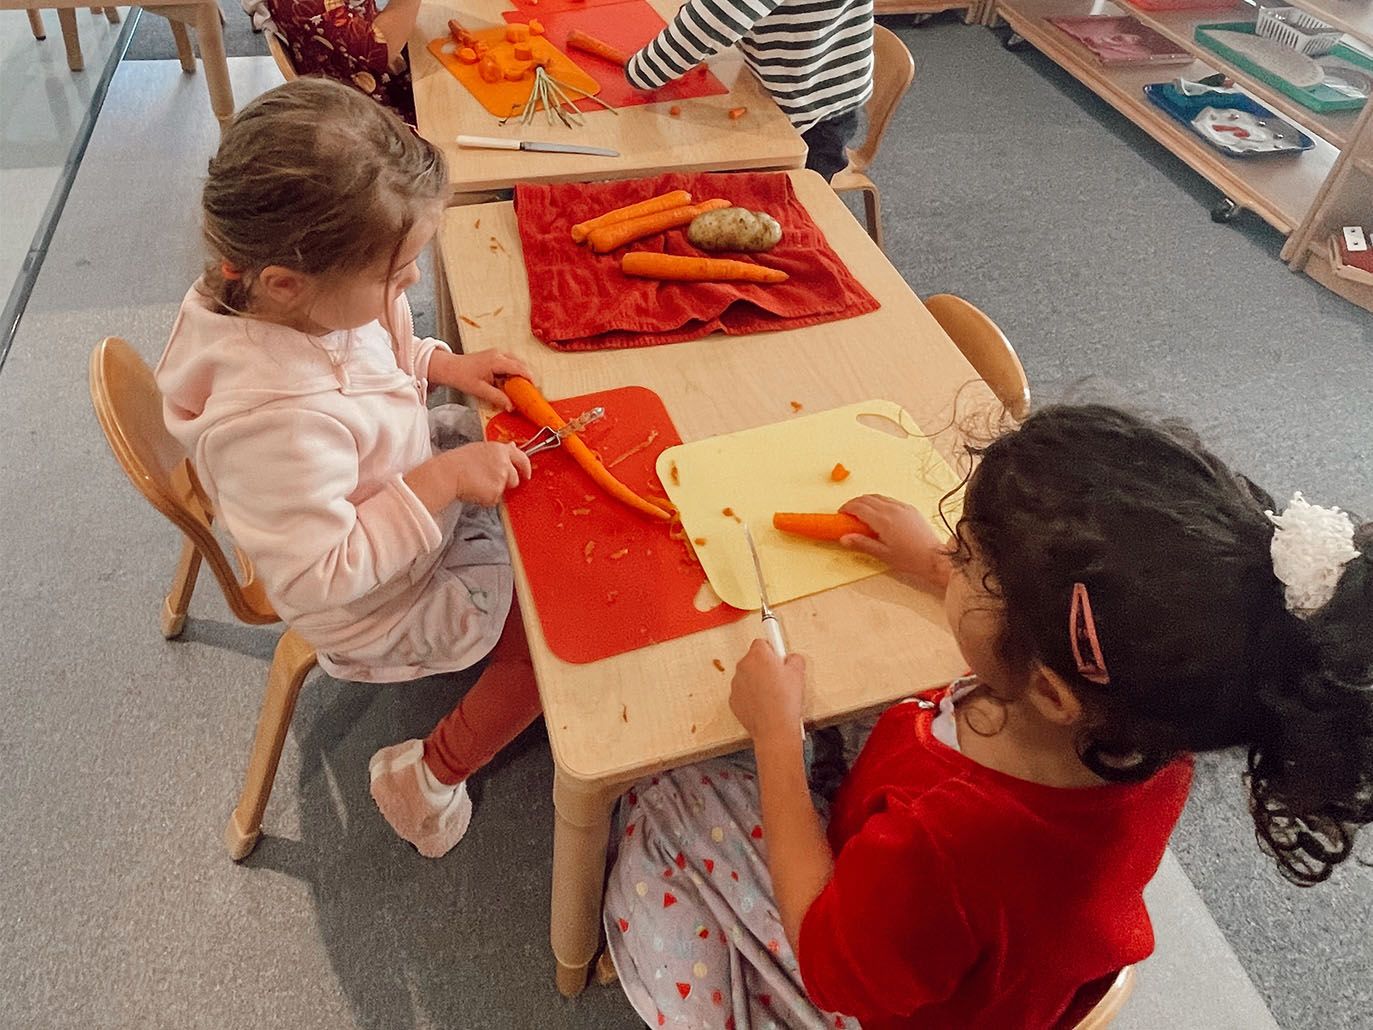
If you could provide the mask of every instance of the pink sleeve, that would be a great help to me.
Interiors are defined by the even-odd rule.
[[[823,1009],[873,1021],[909,1016],[921,1007],[948,998],[979,957],[977,946],[958,896],[957,881],[949,861],[913,811],[894,808],[871,816],[838,854],[832,878],[803,917],[798,950],[799,969],[810,998]]]
[[[274,604],[297,614],[328,610],[365,596],[443,542],[440,526],[398,474],[374,494],[356,504],[348,499],[357,489],[358,459],[353,436],[340,421],[318,412],[277,407],[226,422],[202,436],[196,457],[197,471],[206,472],[222,521],[237,545],[252,560]]]

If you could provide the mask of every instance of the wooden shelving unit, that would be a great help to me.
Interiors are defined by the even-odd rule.
[[[980,21],[987,0],[874,0],[874,13],[878,16],[901,15],[915,15],[917,24],[927,18],[947,10],[964,10],[964,22],[971,24]]]
[[[1243,209],[1251,210],[1290,238],[1282,254],[1295,270],[1305,269],[1315,280],[1368,308],[1373,289],[1341,278],[1332,271],[1327,250],[1330,232],[1347,223],[1373,224],[1373,100],[1356,112],[1315,113],[1200,44],[1193,35],[1196,25],[1255,19],[1254,7],[1240,3],[1230,10],[1151,12],[1107,0],[993,0],[984,10],[984,23],[1007,22],[1013,31],[1062,67],[1225,194],[1212,217],[1225,222]],[[1181,77],[1198,79],[1219,71],[1228,76],[1246,93],[1304,128],[1316,141],[1315,149],[1303,155],[1235,160],[1222,154],[1154,106],[1143,93],[1143,85]],[[1130,14],[1198,57],[1192,65],[1114,67],[1101,64],[1092,53],[1048,22],[1049,17]],[[1373,42],[1373,0],[1289,0],[1369,47]]]

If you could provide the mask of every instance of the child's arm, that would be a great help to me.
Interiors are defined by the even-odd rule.
[[[430,383],[456,389],[501,411],[511,410],[510,400],[495,384],[495,379],[506,376],[520,376],[532,379],[532,372],[517,359],[500,351],[489,350],[468,354],[456,355],[440,347],[435,347],[429,359],[427,376]]]
[[[531,475],[530,458],[511,443],[480,442],[465,445],[438,454],[413,469],[401,478],[429,512],[436,516],[456,500],[492,508],[499,503],[506,491],[517,486]]]
[[[850,500],[841,510],[863,521],[877,534],[876,539],[859,535],[842,537],[841,544],[847,548],[873,556],[885,562],[895,571],[910,575],[942,596],[947,588],[952,572],[951,556],[953,549],[950,541],[942,541],[929,523],[917,509],[901,501],[878,495],[867,495]]]
[[[780,660],[769,644],[758,639],[738,665],[732,684],[731,708],[754,740],[762,808],[762,827],[767,841],[768,866],[783,927],[794,951],[798,951],[802,918],[830,878],[834,865],[833,856],[810,796],[803,755],[801,698],[804,686],[805,662],[798,654]]]
[[[626,79],[637,89],[654,90],[687,73],[700,63],[738,42],[756,23],[781,4],[781,0],[687,0],[669,25],[632,57],[625,69]]]
[[[372,24],[374,36],[386,46],[390,61],[395,62],[407,44],[415,25],[421,4],[419,0],[388,0],[387,4],[375,17]]]

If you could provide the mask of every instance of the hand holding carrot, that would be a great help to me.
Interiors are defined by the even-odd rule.
[[[839,543],[846,548],[883,560],[894,570],[912,575],[929,585],[943,590],[947,585],[951,569],[949,561],[951,550],[948,541],[942,540],[924,516],[913,506],[883,495],[864,495],[849,501],[840,511],[859,519],[875,533],[875,537],[853,534],[842,537]]]
[[[459,355],[450,354],[437,349],[431,357],[429,377],[432,382],[451,387],[500,411],[509,411],[512,407],[510,399],[496,384],[498,379],[508,376],[532,377],[529,369],[518,359],[503,352],[491,350]]]

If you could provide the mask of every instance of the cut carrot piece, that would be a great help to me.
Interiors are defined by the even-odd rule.
[[[597,458],[575,432],[564,439],[563,448],[574,461],[589,475],[593,482],[613,498],[642,514],[665,521],[671,518],[668,512],[644,499],[624,485]],[[506,379],[502,388],[518,412],[541,428],[562,429],[566,424],[540,392],[527,378],[516,376]]]
[[[716,658],[712,659],[712,663],[718,672],[725,672],[725,665],[720,659]]]
[[[728,113],[729,118],[736,121],[743,117],[747,112],[747,107],[738,107],[730,110]]]
[[[580,30],[574,28],[568,35],[566,40],[567,46],[601,58],[622,67],[628,64],[630,56],[617,48],[594,37]]]
[[[778,512],[773,515],[773,527],[782,532],[815,540],[836,541],[847,535],[861,535],[876,538],[876,533],[865,523],[853,516],[843,513],[788,513]]]
[[[473,48],[464,46],[459,49],[457,53],[458,60],[467,64],[475,64],[478,60],[478,56],[476,52]]]
[[[529,30],[532,35],[539,36],[544,35],[545,31],[543,23],[537,19],[531,19],[528,24]]]
[[[675,281],[742,281],[762,283],[778,283],[786,281],[789,277],[785,272],[758,264],[730,259],[672,255],[642,251],[636,251],[624,255],[621,260],[621,269],[624,274],[639,277]]]
[[[793,412],[799,412],[803,410],[803,405],[799,402],[794,400],[790,402],[790,406]]]
[[[689,224],[696,217],[707,212],[731,206],[730,201],[721,198],[709,200],[698,204],[677,207],[599,227],[588,234],[588,241],[595,253],[605,253],[644,237]]]
[[[681,107],[677,105],[674,105],[669,108],[669,115],[673,117],[678,117],[681,113]]]
[[[847,479],[851,474],[849,470],[841,463],[834,466],[830,474],[830,479],[834,482],[841,482]]]
[[[702,537],[698,537],[693,539],[693,544],[698,547],[707,545],[707,539]]]
[[[683,190],[674,190],[638,203],[614,209],[594,218],[575,224],[571,230],[572,239],[578,243],[583,242],[591,231],[604,226],[669,209],[691,205],[693,195]]]

